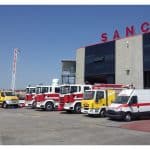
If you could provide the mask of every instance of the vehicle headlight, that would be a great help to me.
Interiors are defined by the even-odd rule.
[[[122,111],[122,107],[120,107],[118,108],[114,109],[117,111]]]
[[[12,102],[12,100],[11,99],[6,99],[8,100],[5,100],[7,104],[8,102],[8,104]]]

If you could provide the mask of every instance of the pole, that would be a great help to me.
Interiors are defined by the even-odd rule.
[[[15,91],[15,87],[16,75],[16,71],[17,57],[19,49],[18,48],[14,48],[14,57],[13,62],[12,75],[12,79],[11,88],[13,92]]]

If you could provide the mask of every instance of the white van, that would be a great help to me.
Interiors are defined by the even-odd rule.
[[[107,113],[107,117],[114,119],[124,119],[126,121],[130,121],[134,118],[137,118],[142,115],[142,116],[149,115],[150,117],[150,90],[148,89],[128,89],[126,90],[122,90],[118,95],[116,99],[108,108]]]

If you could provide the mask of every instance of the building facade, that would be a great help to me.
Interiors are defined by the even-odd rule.
[[[83,83],[87,82],[92,84],[95,83],[105,83],[128,84],[132,84],[137,88],[150,88],[150,33],[145,33],[143,34],[129,37],[113,41],[98,44],[84,47],[82,48],[77,49],[76,62],[76,83]]]

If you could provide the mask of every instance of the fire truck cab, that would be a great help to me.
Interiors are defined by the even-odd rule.
[[[36,87],[31,86],[27,86],[29,87],[26,87],[26,91],[25,100],[25,105],[26,107],[30,107],[34,108],[35,106],[35,102],[34,98],[36,93]]]
[[[46,85],[48,86],[43,86],[37,87],[38,94],[37,94],[35,98],[36,102],[36,108],[42,109],[47,111],[51,111],[55,110],[58,106],[59,100],[60,86],[58,85]]]
[[[68,112],[81,113],[81,101],[83,98],[83,93],[87,90],[88,90],[92,89],[92,85],[88,85],[84,84],[86,85],[76,84],[73,84],[69,85],[65,87],[66,89],[67,90],[63,92],[67,94],[64,94],[63,101],[64,99],[64,110],[66,110]]]

